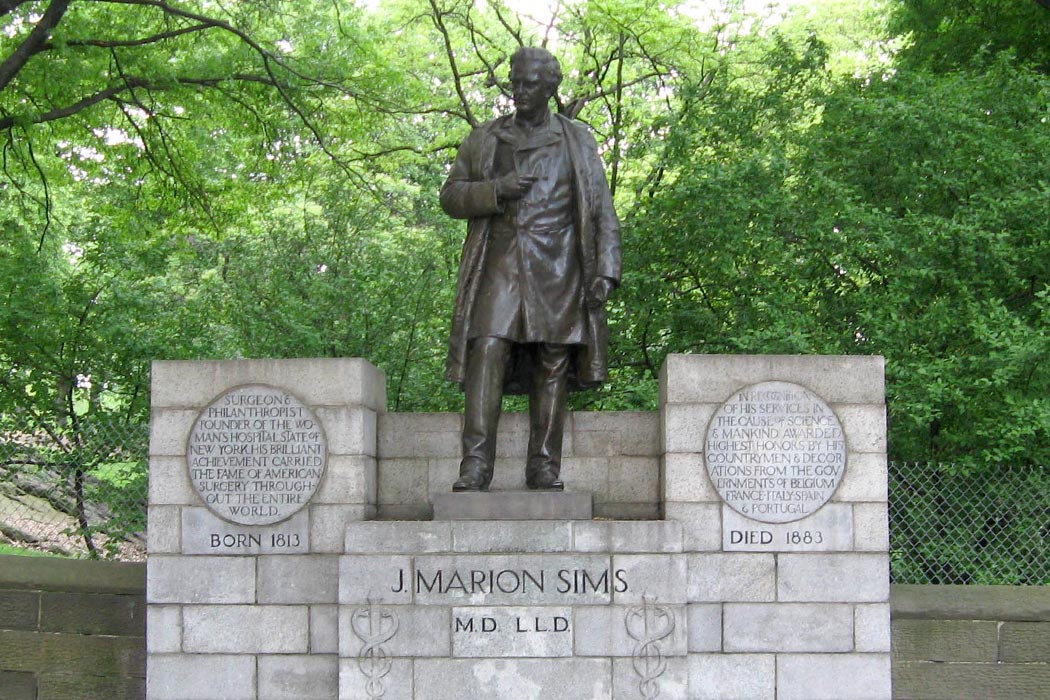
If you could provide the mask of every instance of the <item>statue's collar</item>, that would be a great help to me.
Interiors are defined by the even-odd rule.
[[[532,149],[560,142],[563,132],[563,128],[560,120],[554,118],[550,111],[543,123],[531,128],[525,127],[515,121],[514,115],[508,115],[499,120],[495,133],[496,137],[518,149]]]

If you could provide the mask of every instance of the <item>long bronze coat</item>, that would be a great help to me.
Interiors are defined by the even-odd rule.
[[[470,326],[474,305],[479,303],[478,290],[493,218],[501,214],[503,208],[496,198],[494,165],[497,145],[495,133],[514,118],[510,115],[493,120],[475,129],[464,141],[440,194],[441,206],[449,216],[469,220],[467,237],[462,252],[447,363],[447,379],[463,384],[468,340],[472,336]],[[619,284],[621,269],[619,224],[595,141],[587,126],[553,113],[550,118],[557,120],[571,161],[575,205],[574,216],[584,289],[588,289],[596,277],[606,277]],[[608,331],[604,308],[591,308],[583,303],[587,341],[574,354],[569,383],[572,390],[598,385],[608,377]],[[528,390],[529,372],[527,353],[514,352],[505,384],[505,393],[522,393]]]

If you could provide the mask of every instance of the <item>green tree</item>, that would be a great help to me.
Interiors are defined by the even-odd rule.
[[[1050,4],[1044,0],[1015,0],[1008,2],[996,0],[973,0],[963,3],[946,0],[895,0],[891,5],[889,30],[894,34],[906,35],[911,43],[900,55],[900,66],[926,68],[939,73],[963,68],[986,66],[999,52],[1010,51],[1022,62],[1030,64],[1043,73],[1050,72]]]

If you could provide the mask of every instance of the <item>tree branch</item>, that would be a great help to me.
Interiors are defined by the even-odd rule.
[[[157,83],[141,77],[126,76],[122,83],[108,87],[69,105],[30,117],[23,117],[8,115],[0,119],[0,131],[8,130],[20,123],[41,124],[72,116],[103,101],[115,98],[124,93],[139,88],[155,91],[170,89],[177,85],[184,85],[208,87],[217,87],[226,82],[250,82],[279,87],[271,77],[248,74],[236,74],[229,76],[210,78],[181,77],[168,81]]]
[[[463,87],[461,75],[457,64],[448,29],[444,22],[444,12],[439,9],[435,0],[428,0],[433,12],[431,19],[442,36],[450,69],[453,75],[455,88],[468,122],[473,127],[477,127],[479,123],[472,111]]]
[[[1,92],[22,69],[28,61],[48,39],[52,30],[58,25],[69,6],[72,0],[53,0],[44,14],[26,39],[0,66],[0,90]]]
[[[66,42],[67,47],[93,47],[110,49],[115,48],[144,46],[182,35],[214,28],[210,25],[202,23],[134,40],[113,41],[91,40],[77,40]],[[48,42],[38,47],[37,52],[55,49],[55,44]]]
[[[0,17],[7,15],[22,5],[26,4],[32,0],[0,0]]]

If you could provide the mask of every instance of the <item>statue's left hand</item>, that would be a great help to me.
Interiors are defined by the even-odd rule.
[[[587,303],[590,308],[600,308],[605,304],[614,288],[615,284],[614,281],[606,277],[596,277],[592,283],[587,295]]]

